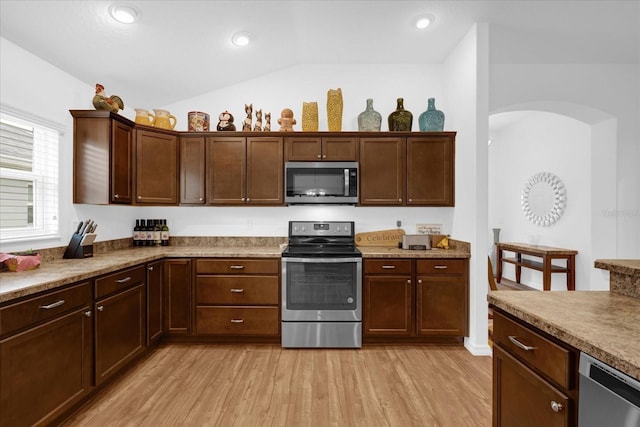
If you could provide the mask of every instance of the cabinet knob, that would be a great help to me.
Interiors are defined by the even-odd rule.
[[[246,201],[249,202],[250,202],[251,199],[250,198],[246,198]]]
[[[411,280],[409,280],[411,279],[407,280],[407,284],[411,284]]]
[[[143,199],[141,198],[143,197],[138,195],[137,198],[139,200]]]
[[[559,412],[563,410],[563,405],[555,401],[551,401],[550,405],[552,410],[555,412]]]
[[[317,158],[320,159],[321,157],[320,153],[319,155],[318,153]]]
[[[97,309],[98,311],[103,312],[104,310],[104,306],[98,306]]]
[[[423,283],[421,279],[420,278],[417,282],[418,284],[422,284]]]
[[[154,269],[154,267],[153,266],[149,266],[148,269],[148,271],[153,271]]]
[[[327,155],[326,154],[321,157],[326,158],[327,158]]]
[[[90,318],[92,314],[92,311],[88,310],[90,311],[86,311],[83,313],[86,317]]]
[[[119,198],[119,194],[115,194],[114,197],[114,198],[118,199]]]
[[[402,199],[400,198],[397,200],[400,202],[402,202]]]
[[[200,196],[199,201],[203,201],[203,198],[201,197]]]
[[[409,202],[413,202],[412,201],[411,197],[410,199],[408,199]]]

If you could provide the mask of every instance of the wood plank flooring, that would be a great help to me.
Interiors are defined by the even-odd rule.
[[[491,426],[491,357],[473,356],[462,347],[446,346],[366,346],[361,349],[283,349],[276,345],[231,345],[167,344],[154,350],[151,355],[105,389],[66,422],[64,426],[296,426],[404,426]]]

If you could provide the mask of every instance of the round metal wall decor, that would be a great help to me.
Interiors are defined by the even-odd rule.
[[[566,191],[564,186],[560,179],[552,173],[546,172],[540,172],[532,176],[525,185],[521,198],[521,203],[525,216],[534,224],[542,226],[550,226],[559,220],[566,206]]]

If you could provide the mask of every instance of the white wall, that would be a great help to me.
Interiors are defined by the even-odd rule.
[[[490,99],[490,113],[509,110],[513,106],[538,102],[555,103],[558,108],[549,110],[564,114],[563,105],[569,106],[565,113],[595,127],[592,132],[598,153],[594,153],[594,171],[602,175],[592,194],[594,208],[592,221],[601,229],[607,229],[609,233],[596,233],[592,247],[609,246],[605,239],[610,239],[614,229],[615,245],[609,249],[597,251],[600,258],[640,258],[640,150],[640,78],[640,66],[619,64],[610,65],[598,64],[493,64],[491,68]],[[616,172],[601,170],[611,155],[616,155]],[[614,173],[615,185],[608,185],[609,179],[607,172]],[[616,199],[611,200],[612,187],[616,189]],[[612,139],[608,141],[603,139],[603,134]],[[575,106],[582,107],[582,111],[577,111]]]
[[[593,267],[591,223],[591,157],[591,127],[579,121],[557,114],[530,111],[519,115],[520,120],[491,136],[492,141],[489,147],[489,226],[501,228],[500,241],[530,243],[578,250],[580,255],[576,257],[576,290],[591,290],[591,271]],[[567,204],[563,215],[555,225],[545,227],[531,223],[523,213],[520,199],[525,183],[537,172],[552,172],[563,182],[567,193]],[[523,268],[521,282],[542,290],[542,273],[537,271]],[[566,290],[566,274],[553,274],[552,281],[552,290]],[[515,281],[514,266],[505,263],[503,276]]]

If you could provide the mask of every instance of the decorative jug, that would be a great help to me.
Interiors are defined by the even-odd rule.
[[[397,98],[397,109],[389,115],[388,119],[389,131],[411,131],[412,125],[413,116],[411,112],[404,109],[403,98]]]
[[[358,115],[358,131],[380,131],[381,127],[382,118],[379,112],[375,111],[373,108],[373,99],[370,98],[366,100],[366,108],[363,112]]]
[[[137,108],[135,110],[136,114],[135,119],[135,123],[138,124],[149,126],[153,126],[155,121],[155,116],[145,109],[141,109]]]
[[[159,109],[154,109],[155,115],[155,127],[160,128],[169,129],[173,129],[175,126],[177,121],[175,117],[168,112],[170,111]]]
[[[420,131],[443,131],[445,115],[442,111],[436,109],[435,104],[435,98],[428,98],[428,109],[419,116],[419,125]]]
[[[327,113],[328,129],[329,131],[338,132],[342,130],[343,101],[342,92],[340,87],[336,89],[329,89],[327,95]]]

